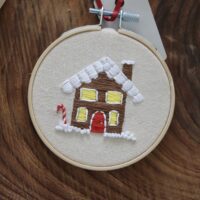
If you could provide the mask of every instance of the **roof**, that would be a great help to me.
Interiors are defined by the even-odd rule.
[[[86,67],[82,70],[68,79],[64,81],[61,85],[61,87],[64,93],[71,93],[82,85],[82,83],[91,83],[92,79],[96,79],[97,78],[99,73],[105,72],[107,75],[109,79],[113,79],[117,83],[122,86],[122,90],[127,93],[128,96],[132,97],[134,103],[138,103],[142,101],[144,99],[142,95],[136,87],[132,80],[128,79],[127,77],[113,60],[108,57],[103,57],[101,59]],[[133,65],[136,63],[133,61],[124,60],[123,59],[122,64],[129,64]]]

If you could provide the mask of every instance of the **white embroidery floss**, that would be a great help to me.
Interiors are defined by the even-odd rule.
[[[136,62],[132,60],[122,60],[121,63],[123,66],[124,64],[131,65],[135,65]]]
[[[144,98],[139,92],[139,94],[133,97],[133,102],[135,103],[139,103],[143,101],[144,99]]]
[[[98,76],[98,74],[94,67],[95,66],[89,65],[88,68],[87,66],[85,70],[91,79],[96,79]]]
[[[60,87],[61,87],[64,93],[72,93],[74,91],[74,87],[72,85],[69,80],[66,80],[66,81],[62,83]]]
[[[133,86],[133,82],[130,80],[128,80],[123,84],[122,89],[122,90],[126,92],[132,88]]]
[[[81,82],[88,83],[92,82],[91,81],[91,78],[89,76],[86,72],[85,70],[81,70],[78,74],[78,76]]]
[[[100,73],[104,71],[104,69],[103,64],[99,61],[98,61],[94,63],[94,66],[97,72]]]
[[[112,67],[111,68],[108,72],[109,72],[109,75],[110,73],[112,77],[113,77],[120,73],[120,70],[118,66],[116,65],[115,65]]]
[[[75,87],[76,88],[77,88],[81,86],[81,82],[77,74],[76,74],[70,78],[70,81],[71,85]]]
[[[110,63],[106,63],[103,65],[104,71],[108,71],[112,66]]]
[[[127,77],[121,72],[114,77],[114,78],[117,83],[121,85],[126,82],[124,81],[127,81]]]
[[[128,95],[132,97],[136,96],[139,92],[139,91],[135,86],[131,86],[133,87],[127,92]]]
[[[110,138],[123,139],[129,140],[133,142],[137,141],[136,140],[135,134],[133,133],[131,133],[127,131],[125,132],[120,133],[122,134],[114,133],[104,133],[104,137],[106,138]]]

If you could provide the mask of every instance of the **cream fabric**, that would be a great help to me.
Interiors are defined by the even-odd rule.
[[[168,78],[161,64],[151,51],[140,43],[130,38],[119,34],[111,29],[104,29],[103,31],[89,32],[76,35],[63,41],[54,48],[46,57],[43,61],[36,75],[33,87],[33,104],[34,114],[41,131],[51,144],[55,148],[64,155],[69,158],[80,163],[92,166],[111,166],[120,164],[129,161],[138,156],[148,149],[155,141],[158,137],[166,122],[169,113],[170,105],[170,90]],[[135,105],[128,96],[127,98],[126,111],[124,127],[124,131],[129,131],[135,133],[136,143],[122,139],[103,138],[103,135],[81,135],[77,133],[63,133],[55,131],[55,126],[58,124],[61,117],[56,112],[56,105],[62,103],[67,107],[67,115],[70,122],[73,103],[74,93],[67,95],[60,90],[59,85],[67,78],[75,74],[88,65],[104,56],[108,56],[120,66],[122,60],[133,60],[136,62],[133,72],[133,81],[144,96],[144,102]]]

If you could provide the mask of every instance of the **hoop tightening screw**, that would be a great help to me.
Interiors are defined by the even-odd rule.
[[[139,22],[140,15],[138,14],[129,13],[124,11],[121,11],[118,16],[119,19],[120,17],[122,21],[127,22]],[[90,13],[95,14],[101,16],[102,13],[100,12],[102,12],[101,9],[91,8],[89,10]],[[103,11],[103,16],[112,16],[113,12],[112,11],[104,10]]]

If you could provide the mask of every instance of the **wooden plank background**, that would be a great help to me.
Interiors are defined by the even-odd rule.
[[[56,200],[66,199],[117,200],[137,199],[142,200],[200,200],[200,65],[200,30],[200,0],[150,0],[151,5],[168,55],[167,61],[174,79],[176,91],[176,106],[174,118],[167,134],[157,149],[139,163],[123,169],[110,172],[92,172],[76,168],[58,158],[46,148],[37,135],[30,120],[27,103],[27,94],[29,79],[35,63],[45,48],[65,31],[80,26],[98,23],[96,16],[88,14],[88,8],[92,5],[90,0],[7,0],[5,4],[0,11],[0,199],[27,200],[37,199]]]

